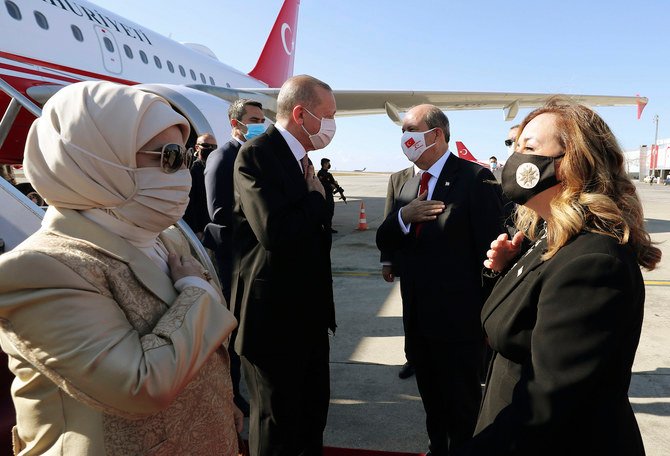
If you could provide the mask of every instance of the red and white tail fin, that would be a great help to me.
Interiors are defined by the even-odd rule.
[[[458,156],[463,159],[475,162],[479,161],[474,157],[463,143],[459,141],[456,141],[457,150],[458,152]]]
[[[249,75],[269,85],[270,88],[279,88],[293,73],[295,44],[296,40],[298,12],[300,0],[285,0],[256,65]]]

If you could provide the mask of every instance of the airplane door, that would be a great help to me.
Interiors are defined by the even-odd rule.
[[[105,69],[111,73],[116,74],[122,74],[122,64],[120,52],[115,39],[114,36],[109,29],[96,25],[94,28],[100,45],[102,58]]]

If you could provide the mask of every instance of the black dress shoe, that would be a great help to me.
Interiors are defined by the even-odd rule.
[[[244,416],[245,417],[249,417],[250,410],[250,406],[248,402],[241,396],[234,396],[233,400],[235,404],[242,412]]]
[[[401,379],[406,379],[412,376],[415,372],[413,366],[407,362],[401,367],[401,368],[397,376]]]
[[[330,228],[332,229],[330,229],[331,233],[338,233],[338,231],[334,229]]]

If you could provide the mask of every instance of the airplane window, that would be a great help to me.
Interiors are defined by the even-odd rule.
[[[171,72],[169,73],[174,73],[175,69],[174,70],[174,66],[170,60],[168,60],[166,61],[168,69]]]
[[[209,78],[210,84],[214,86],[216,85],[214,79],[210,76]]]
[[[107,50],[111,53],[115,52],[114,51],[114,46],[111,40],[107,37],[103,37],[103,42]]]
[[[7,0],[5,2],[5,4],[8,12],[11,17],[16,20],[21,20],[22,16],[20,10],[14,2]]]
[[[206,84],[207,82],[205,77],[204,74],[200,73],[200,77],[203,84]]]
[[[126,55],[129,59],[133,59],[133,54],[132,50],[128,45],[124,44],[124,50]]]
[[[74,37],[77,41],[82,42],[83,42],[84,39],[83,34],[79,27],[75,25],[71,25],[71,29]]]
[[[191,78],[195,81],[197,80],[195,72],[191,69],[190,72]]]
[[[37,23],[39,27],[45,30],[48,30],[49,26],[48,22],[46,18],[42,13],[38,11],[34,11],[34,15]]]
[[[160,59],[156,56],[154,56],[154,60],[156,67],[160,69],[162,68],[162,64]]]
[[[186,73],[184,67],[181,65],[179,65],[179,71],[182,77],[186,77]]]
[[[140,57],[143,63],[148,64],[148,59],[146,53],[143,51],[141,50],[139,51]]]

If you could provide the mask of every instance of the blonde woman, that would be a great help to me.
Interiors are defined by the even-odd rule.
[[[661,251],[652,245],[644,226],[642,208],[634,186],[625,174],[623,154],[611,130],[595,112],[585,107],[557,99],[529,114],[520,127],[516,151],[503,167],[502,185],[507,196],[519,205],[516,222],[520,232],[510,241],[505,234],[493,242],[484,266],[505,274],[500,278],[482,310],[483,326],[494,353],[474,438],[454,453],[460,455],[644,455],[644,449],[639,429],[627,395],[642,323],[645,292],[640,266],[652,270],[660,260]],[[524,234],[534,244],[519,256]]]

